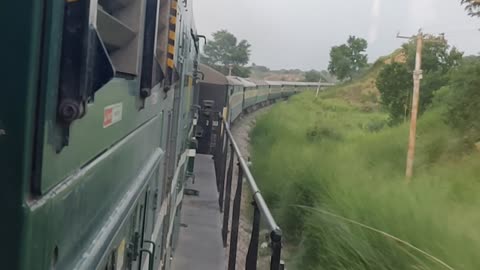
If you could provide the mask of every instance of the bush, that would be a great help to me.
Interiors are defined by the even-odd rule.
[[[409,113],[410,109],[409,103],[411,98],[410,94],[413,86],[412,79],[412,75],[404,64],[397,63],[393,63],[385,66],[380,72],[376,81],[376,85],[381,94],[381,100],[383,105],[390,114],[391,122],[395,124],[402,122]]]
[[[480,61],[474,61],[463,65],[451,75],[451,84],[448,86],[451,92],[448,96],[447,104],[448,108],[446,114],[446,118],[449,124],[463,132],[468,142],[476,142],[480,140],[480,118],[478,114],[480,111]]]

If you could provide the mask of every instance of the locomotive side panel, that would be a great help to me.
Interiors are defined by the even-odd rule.
[[[153,7],[148,14],[152,16],[166,6],[172,8],[176,1],[150,0],[117,1],[113,0],[85,1],[39,1],[16,3],[10,1],[1,18],[15,26],[5,36],[16,42],[16,47],[4,48],[6,62],[12,62],[6,81],[7,90],[0,93],[0,145],[10,153],[8,157],[2,153],[0,168],[10,184],[2,188],[2,212],[10,218],[0,226],[9,245],[8,252],[2,252],[4,267],[11,269],[109,269],[114,266],[137,267],[149,265],[148,256],[141,248],[151,248],[150,240],[156,243],[155,265],[159,267],[161,259],[165,262],[172,243],[168,240],[175,230],[172,224],[177,224],[183,191],[182,183],[186,176],[186,155],[193,128],[191,110],[198,45],[189,6],[176,8],[175,21],[183,30],[175,38],[177,44],[175,57],[165,57],[166,61],[176,59],[172,70],[181,77],[179,84],[175,79],[158,84],[167,74],[169,64],[155,65],[163,50],[146,45],[162,26],[151,27],[151,21],[145,21],[147,4]],[[171,83],[177,83],[169,91],[164,87]],[[171,174],[166,173],[169,166],[173,168]],[[165,55],[169,48],[165,42]]]

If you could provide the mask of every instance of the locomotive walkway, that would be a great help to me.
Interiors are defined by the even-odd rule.
[[[192,269],[205,270],[225,270],[225,251],[223,247],[221,233],[221,220],[222,216],[219,210],[214,163],[211,155],[197,155],[196,158],[194,171],[195,175],[195,183],[193,184],[189,181],[186,188],[194,189],[200,192],[197,196],[189,196],[185,195],[182,208],[182,214],[181,219],[182,225],[180,229],[179,240],[173,261],[173,270],[188,270]]]

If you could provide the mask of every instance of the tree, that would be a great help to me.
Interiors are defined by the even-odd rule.
[[[358,71],[361,69],[366,66],[367,66],[367,55],[363,52],[365,52],[368,46],[368,45],[366,40],[361,38],[357,38],[354,36],[350,36],[348,40],[347,41],[348,47],[350,48],[351,52],[350,61],[351,59],[352,67],[356,73]]]
[[[351,65],[349,57],[350,53],[350,50],[347,45],[343,45],[339,46],[335,46],[331,48],[330,55],[331,59],[329,63],[328,69],[331,74],[336,76],[338,79],[342,80],[351,77],[352,72]]]
[[[251,45],[245,39],[238,42],[236,37],[231,33],[226,30],[221,30],[212,34],[213,40],[208,41],[204,48],[204,55],[202,55],[202,61],[208,65],[227,75],[229,72],[230,65],[232,68],[232,74],[237,76],[248,77],[249,73],[248,68],[244,67],[249,61]]]
[[[410,95],[413,86],[412,73],[407,69],[406,65],[395,62],[384,67],[379,74],[376,81],[376,85],[381,95],[381,99],[382,105],[386,108],[390,115],[391,124],[395,124],[400,122],[408,115],[410,108]]]
[[[453,46],[450,50],[450,45],[445,41],[439,38],[429,37],[427,36],[424,41],[424,44],[422,52],[422,69],[424,74],[435,72],[445,73],[455,66],[458,66],[463,57],[463,53],[459,51]],[[416,48],[416,41],[413,40],[404,44],[402,47],[406,55],[406,63],[409,70],[413,70],[415,66]]]
[[[354,74],[367,65],[367,56],[365,53],[368,45],[366,39],[358,38],[354,36],[350,36],[347,41],[347,43],[339,46],[335,46],[331,48],[330,55],[330,60],[328,68],[329,72],[336,77],[341,80],[347,79],[351,79]]]
[[[445,114],[448,123],[457,128],[464,134],[464,139],[471,144],[480,140],[480,119],[477,114],[480,110],[480,60],[475,61],[466,61],[456,70],[451,75],[451,81],[448,88],[447,110]]]
[[[413,86],[413,72],[415,63],[416,51],[416,45],[415,40],[402,45],[406,58],[405,63],[393,63],[385,66],[379,74],[376,83],[381,95],[382,103],[389,113],[391,118],[392,124],[398,123],[410,113],[411,94]],[[423,78],[421,81],[419,107],[419,114],[423,113],[429,106],[432,102],[436,91],[449,83],[449,75],[450,71],[456,69],[462,60],[463,53],[459,52],[455,47],[451,48],[447,43],[440,39],[426,38],[424,44],[422,55],[422,62]]]
[[[461,4],[464,5],[465,5],[465,9],[468,13],[469,15],[473,17],[473,16],[480,17],[480,1],[478,0],[461,0]]]
[[[307,71],[304,75],[304,81],[307,82],[317,82],[321,79],[323,80],[322,76],[320,72],[312,69],[313,70]]]

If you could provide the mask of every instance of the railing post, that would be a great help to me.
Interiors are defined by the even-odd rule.
[[[272,231],[270,235],[271,241],[271,245],[272,251],[270,269],[273,270],[280,270],[281,264],[281,260],[282,238],[280,233],[275,231]]]
[[[220,173],[224,164],[223,153],[223,145],[219,146],[218,140],[217,142],[214,153],[212,153],[214,161],[215,167],[215,171],[217,187],[217,192],[219,192],[220,194],[221,189],[221,185],[224,180],[220,177],[221,173]],[[222,139],[222,143],[224,143],[223,141]]]
[[[238,178],[236,192],[234,200],[232,218],[232,225],[230,243],[230,247],[228,265],[228,270],[236,270],[236,257],[238,241],[238,237],[239,223],[240,216],[241,198],[242,194],[243,176],[243,170],[239,162],[238,167]]]
[[[247,254],[246,261],[245,269],[248,270],[256,270],[257,268],[258,248],[259,242],[260,220],[260,211],[255,201],[253,201],[252,204],[254,208],[254,211],[252,227],[252,232],[249,246]]]
[[[213,111],[210,111],[209,114],[209,120],[208,124],[210,128],[209,149],[209,153],[212,154],[214,153],[214,145],[212,143],[212,139],[214,136],[215,130],[213,124],[214,118]]]
[[[235,154],[234,150],[233,145],[231,145],[229,166],[227,174],[226,191],[225,189],[224,208],[223,222],[222,231],[222,236],[224,247],[228,246],[227,245],[228,228],[230,215],[231,192],[232,179],[234,162]]]
[[[217,179],[221,179],[219,181],[219,185],[217,186],[219,193],[219,200],[218,198],[220,212],[223,212],[224,206],[224,202],[225,180],[225,173],[227,164],[228,142],[228,138],[229,137],[224,134],[222,140],[221,150],[217,151],[221,153],[219,162],[217,163],[221,166],[217,175],[216,174]]]
[[[260,219],[262,216],[266,224],[271,231],[270,236],[271,257],[270,266],[270,270],[285,270],[285,264],[281,260],[282,238],[282,233],[280,228],[277,224],[268,206],[263,198],[252,174],[249,169],[248,163],[244,160],[229,128],[228,124],[225,122],[225,136],[227,136],[231,147],[231,151],[230,155],[235,155],[238,162],[238,180],[237,187],[233,204],[232,215],[232,221],[230,233],[230,242],[228,264],[228,270],[236,270],[238,236],[243,179],[244,175],[247,182],[253,194],[254,204],[254,219],[251,238],[245,266],[246,270],[256,270],[257,265],[259,236]],[[222,230],[224,245],[226,245],[226,238],[228,234],[228,226],[229,210],[233,162],[232,156],[230,159],[230,166],[228,169],[226,195],[224,199],[225,208],[224,217],[224,222]]]

